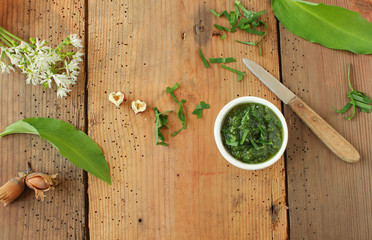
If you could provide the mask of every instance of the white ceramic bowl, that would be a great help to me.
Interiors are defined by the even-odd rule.
[[[286,122],[284,117],[279,109],[267,100],[261,98],[248,96],[246,97],[241,97],[233,100],[226,104],[219,113],[216,119],[214,127],[214,135],[217,146],[219,150],[222,155],[228,162],[237,167],[242,169],[249,170],[256,170],[265,168],[270,166],[277,162],[283,154],[287,145],[288,139],[288,130]],[[245,163],[234,158],[225,148],[222,141],[221,134],[221,128],[223,124],[225,117],[234,107],[244,103],[258,103],[264,105],[268,107],[277,115],[281,122],[283,130],[283,140],[282,145],[279,151],[270,159],[262,163],[254,164]]]

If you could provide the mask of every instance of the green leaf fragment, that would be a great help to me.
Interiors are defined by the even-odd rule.
[[[242,139],[241,140],[240,145],[242,145],[245,141],[249,132],[248,128],[247,130],[246,128],[243,133]]]
[[[213,25],[222,32],[221,40],[226,38],[225,32],[236,32],[238,28],[249,33],[263,37],[258,41],[254,44],[246,44],[249,45],[258,45],[258,43],[262,41],[262,39],[267,33],[267,26],[265,22],[257,19],[261,16],[266,13],[265,9],[259,12],[250,11],[243,6],[239,1],[235,1],[234,7],[235,11],[231,11],[230,14],[226,11],[224,11],[220,14],[211,9],[211,11],[215,16],[219,17],[223,15],[225,16],[232,28],[229,28],[215,24]],[[266,31],[262,31],[255,29],[262,25],[265,25]],[[260,44],[259,46],[260,56],[262,51]],[[240,11],[244,14],[242,16]]]
[[[350,100],[342,109],[338,110],[333,107],[336,112],[340,114],[342,114],[349,110],[351,107],[352,109],[352,115],[349,117],[343,117],[349,120],[351,120],[355,115],[355,111],[357,106],[362,112],[370,113],[372,109],[371,100],[365,93],[358,91],[354,90],[354,89],[351,84],[350,75],[350,64],[348,64],[348,75],[347,73],[348,79],[348,83],[351,90],[352,91],[347,93],[347,96]]]
[[[206,68],[209,68],[210,66],[207,60],[204,56],[201,50],[201,48],[199,48],[199,53],[203,63]]]
[[[179,85],[177,82],[172,88],[168,87],[166,88],[166,92],[170,94],[173,100],[177,103],[178,103],[178,101],[173,92],[178,89]]]
[[[163,115],[170,112],[172,112],[172,110],[170,110],[162,112],[159,111],[158,108],[154,107],[153,109],[155,114],[155,139],[156,145],[160,145],[167,146],[169,145],[163,141],[165,141],[164,137],[160,131],[160,129],[165,128],[170,128],[166,125],[168,124],[167,118],[168,120],[168,115]]]
[[[250,16],[253,12],[254,14],[254,12],[248,10],[240,3],[241,2],[236,0],[235,3],[243,12],[246,16]]]
[[[186,119],[183,107],[183,103],[184,103],[187,101],[183,99],[179,102],[178,101],[179,107],[179,111],[178,109],[177,115],[182,124],[182,128],[177,131],[171,134],[174,137],[175,136],[184,129],[187,129]]]
[[[256,44],[256,42],[252,42],[252,41],[247,42],[236,40],[235,41],[242,44],[255,46]]]
[[[210,63],[227,63],[236,62],[236,61],[233,57],[229,57],[227,58],[209,58]]]
[[[220,13],[220,14],[215,11],[215,10],[212,9],[210,10],[212,13],[213,14],[217,17],[219,17],[224,14],[222,13]]]
[[[248,138],[250,141],[252,145],[255,149],[256,150],[260,149],[259,148],[259,147],[253,139],[249,136],[248,137]]]
[[[111,180],[109,168],[101,149],[99,147],[90,137],[83,132],[78,130],[72,125],[59,119],[45,118],[27,118],[14,123],[8,126],[0,135],[0,137],[16,133],[25,133],[38,135],[43,139],[49,142],[66,158],[77,167],[81,168],[111,185]]]
[[[225,32],[223,32],[221,37],[222,41],[224,39],[226,39],[226,35]]]
[[[261,36],[265,36],[265,32],[253,29],[248,27],[249,28],[244,28],[245,31],[252,34]]]
[[[205,109],[209,109],[210,107],[210,105],[205,103],[204,101],[200,101],[200,104],[198,105],[196,105],[195,109],[192,113],[192,114],[197,115],[198,118],[201,118],[202,116],[203,110]]]
[[[236,140],[228,139],[226,140],[226,144],[232,146],[237,147],[239,144]]]
[[[245,75],[245,72],[242,72],[235,69],[229,67],[225,65],[221,65],[221,67],[225,69],[235,73],[238,74],[238,81],[241,81],[242,80],[244,75]]]

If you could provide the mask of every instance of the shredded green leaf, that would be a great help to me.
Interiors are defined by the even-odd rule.
[[[256,143],[252,138],[253,137],[248,137],[248,138],[255,149],[256,150],[260,149],[259,148],[259,147]]]
[[[226,38],[226,36],[225,32],[223,32],[221,38],[222,40]]]
[[[255,46],[256,44],[256,42],[252,42],[252,41],[247,42],[236,40],[235,41],[242,44]]]
[[[238,74],[238,81],[241,81],[242,80],[244,75],[245,75],[245,72],[242,72],[232,68],[228,67],[225,65],[221,65],[221,67],[225,69]]]
[[[204,101],[200,101],[200,104],[198,105],[196,105],[195,109],[192,113],[192,114],[197,115],[198,118],[201,118],[202,116],[203,110],[205,109],[209,109],[210,107],[210,105],[205,103]]]
[[[337,113],[342,114],[346,112],[351,108],[352,108],[352,112],[351,116],[347,117],[346,116],[343,118],[350,120],[355,116],[356,111],[356,107],[358,107],[362,113],[363,112],[370,113],[372,109],[371,100],[365,93],[358,91],[354,90],[354,89],[351,84],[350,75],[350,64],[348,64],[348,83],[351,90],[351,91],[347,93],[347,96],[350,100],[342,109],[338,110],[333,107]]]
[[[201,48],[199,48],[199,53],[203,63],[206,68],[209,68],[210,66],[207,60],[204,56],[201,50]]]
[[[175,136],[184,129],[187,129],[185,113],[184,114],[183,103],[184,103],[187,101],[183,99],[179,102],[178,101],[179,107],[179,111],[178,109],[177,115],[182,124],[182,128],[177,131],[171,134],[174,137]]]
[[[228,21],[231,27],[230,28],[215,24],[213,26],[222,31],[221,40],[226,38],[225,32],[236,32],[238,28],[246,32],[257,35],[262,37],[256,42],[245,42],[237,41],[247,45],[257,45],[259,49],[260,55],[262,55],[262,51],[260,43],[267,32],[268,28],[265,22],[261,20],[258,20],[258,18],[265,14],[265,10],[258,12],[251,11],[245,8],[239,1],[235,1],[234,10],[236,11],[230,11],[230,15],[226,10],[221,13],[218,13],[211,8],[211,12],[217,17],[224,16]],[[262,31],[255,29],[263,25],[267,29],[264,31]],[[242,10],[243,14],[240,14]]]
[[[236,60],[232,57],[228,57],[230,58],[209,58],[210,63],[227,63],[236,62]]]
[[[164,137],[160,131],[160,129],[165,128],[170,128],[166,125],[168,124],[167,118],[168,120],[168,115],[163,115],[169,112],[172,112],[172,110],[170,110],[162,112],[159,111],[158,108],[154,107],[153,109],[155,113],[155,141],[157,145],[159,145],[168,146],[168,145],[165,141]]]
[[[215,10],[211,9],[210,11],[217,17],[219,17],[224,14],[222,13],[218,14]]]
[[[166,88],[166,92],[170,94],[173,100],[177,103],[178,103],[178,101],[173,92],[178,89],[179,85],[177,82],[172,88],[168,87]]]

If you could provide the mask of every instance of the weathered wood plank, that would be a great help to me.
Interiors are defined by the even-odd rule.
[[[13,177],[20,171],[26,169],[26,161],[30,161],[35,170],[48,173],[58,173],[61,184],[53,191],[46,193],[46,198],[44,202],[34,200],[34,193],[28,188],[19,199],[9,206],[0,208],[0,239],[85,239],[85,192],[83,180],[83,171],[76,168],[65,159],[59,155],[57,150],[45,141],[36,136],[28,135],[12,135],[0,139],[0,150],[2,157],[0,164],[0,180],[1,184]],[[84,106],[85,74],[84,65],[81,72],[78,82],[67,99],[56,99],[56,89],[43,91],[41,86],[25,85],[25,76],[18,72],[0,75],[1,102],[0,109],[1,113],[0,128],[3,129],[8,125],[14,122],[27,117],[49,117],[58,118],[69,122],[84,130],[85,112]],[[22,38],[37,37],[48,40],[50,45],[55,46],[70,33],[77,33],[84,38],[84,26],[85,12],[84,1],[25,1],[3,0],[0,6],[0,25]]]
[[[310,43],[293,35],[281,27],[281,38],[282,66],[284,83],[305,101],[359,150],[361,157],[361,162],[354,165],[343,162],[330,152],[289,108],[285,107],[285,113],[289,126],[290,137],[287,152],[288,195],[290,214],[290,236],[294,239],[371,239],[372,203],[372,186],[370,180],[372,176],[372,150],[371,146],[372,136],[371,114],[360,113],[351,121],[344,119],[333,110],[332,106],[340,108],[347,103],[346,93],[349,89],[347,81],[347,64],[352,62],[352,81],[355,88],[367,92],[371,97],[372,87],[370,80],[372,73],[371,67],[372,60],[371,56],[355,55],[351,53],[327,49],[319,45]],[[328,0],[323,2],[344,7],[361,13],[368,20],[372,20],[372,7],[369,1],[332,1]]]
[[[102,148],[111,168],[113,185],[109,186],[93,177],[89,176],[89,226],[91,239],[285,239],[287,235],[287,220],[284,163],[283,159],[269,169],[252,172],[240,170],[228,164],[218,152],[213,136],[213,123],[220,109],[229,101],[239,96],[252,95],[263,97],[280,106],[280,102],[249,73],[242,82],[237,83],[237,76],[214,65],[209,69],[204,68],[198,54],[198,48],[202,47],[206,57],[232,56],[240,61],[230,66],[243,70],[242,57],[248,57],[257,61],[279,78],[279,72],[276,22],[271,10],[266,15],[270,31],[263,44],[264,56],[260,57],[256,48],[234,43],[234,38],[247,41],[251,36],[238,32],[224,40],[212,36],[215,31],[213,23],[226,23],[222,20],[217,20],[209,11],[212,6],[215,10],[233,9],[232,1],[157,1],[153,0],[139,1],[131,0],[123,1],[113,0],[109,1],[89,1],[88,99],[88,133]],[[165,134],[169,147],[154,145],[154,114],[151,108],[156,106],[162,111],[170,109],[177,111],[177,107],[165,92],[166,86],[171,86],[178,81],[181,86],[176,95],[187,100],[185,107],[187,113],[188,129],[174,138],[166,130]],[[114,91],[123,91],[129,99],[118,109],[108,101],[108,94]],[[135,116],[130,107],[131,100],[143,99],[148,105],[147,112]],[[201,100],[211,103],[211,109],[206,111],[200,120],[190,113]],[[269,9],[270,1],[242,2],[254,10]],[[172,131],[181,126],[174,112],[169,119]]]

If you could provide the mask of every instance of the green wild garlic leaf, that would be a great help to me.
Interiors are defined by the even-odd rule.
[[[38,135],[43,139],[49,142],[65,157],[76,166],[85,170],[109,184],[111,184],[111,179],[108,165],[100,148],[90,137],[83,132],[78,130],[72,125],[59,119],[45,118],[27,118],[14,123],[8,126],[0,135],[0,137],[16,133],[25,133]]]
[[[326,47],[334,49],[347,50],[357,54],[372,54],[372,24],[362,17],[359,13],[340,7],[318,3],[320,4],[305,1],[295,0],[272,0],[272,4],[273,12],[283,26],[294,34],[303,38],[311,42],[318,43]]]

